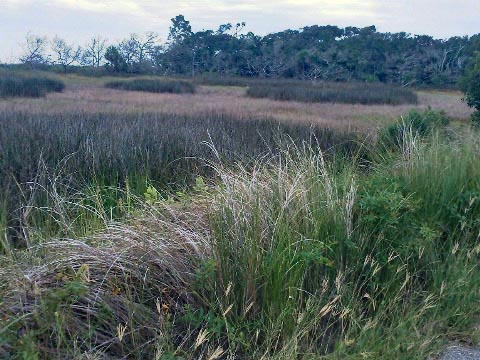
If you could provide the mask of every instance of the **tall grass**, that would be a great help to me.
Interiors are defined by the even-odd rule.
[[[61,189],[75,188],[79,190],[94,184],[104,187],[129,185],[135,193],[144,194],[147,181],[153,182],[158,188],[179,189],[193,181],[196,176],[212,176],[212,170],[204,165],[204,160],[213,160],[213,154],[203,142],[213,142],[222,155],[222,161],[229,162],[240,159],[246,162],[260,155],[275,152],[280,138],[290,138],[296,141],[307,140],[314,137],[321,148],[352,153],[355,149],[354,136],[346,133],[338,133],[328,129],[308,127],[302,124],[282,123],[266,118],[244,118],[222,113],[200,113],[195,116],[189,115],[148,113],[107,114],[67,113],[56,115],[38,113],[24,113],[13,111],[0,114],[2,125],[0,132],[0,184],[3,191],[0,198],[7,196],[8,209],[13,221],[10,225],[17,227],[19,220],[18,209],[27,202],[36,206],[44,206],[46,201],[42,191],[33,196],[31,189],[48,187],[52,179],[62,184]],[[32,183],[40,184],[32,188]]]
[[[294,144],[256,160],[249,168],[240,161],[236,167],[213,165],[219,180],[210,182],[197,181],[191,195],[184,194],[175,201],[162,199],[152,187],[145,196],[146,204],[139,200],[132,205],[126,225],[105,220],[105,230],[95,235],[64,240],[51,240],[16,253],[15,258],[1,257],[0,284],[2,299],[0,307],[0,354],[6,357],[16,354],[65,357],[94,356],[145,358],[330,358],[423,359],[435,354],[448,338],[469,341],[475,337],[475,320],[480,311],[478,283],[480,276],[478,242],[480,206],[480,144],[476,135],[447,139],[434,133],[423,139],[412,129],[398,148],[372,147],[378,156],[373,156],[367,172],[356,159],[330,160],[315,146]]]
[[[308,102],[306,103],[325,102],[355,104],[386,104],[390,105],[417,104],[418,100],[416,93],[412,90],[382,83],[338,82],[312,81],[287,79],[270,79],[204,76],[195,78],[194,77],[193,82],[203,85],[224,86],[235,86],[248,87],[247,92],[247,96],[254,98],[269,98],[274,100]]]
[[[195,93],[195,86],[191,83],[186,81],[174,80],[145,79],[144,79],[136,79],[132,80],[119,80],[107,82],[104,87],[115,89],[130,91],[139,91],[157,93],[176,93],[174,94],[191,93],[189,94]]]
[[[31,75],[25,76],[12,73],[2,73],[0,76],[0,97],[41,97],[50,92],[62,92],[65,86],[62,81],[50,77]]]
[[[260,82],[273,81],[271,80],[254,78],[240,77],[215,76],[214,76],[201,76],[191,79],[196,84],[211,86],[233,86],[246,87]],[[287,81],[285,80],[275,80],[278,81]]]
[[[247,95],[254,98],[266,98],[283,101],[296,101],[312,103],[317,102],[347,103],[350,104],[386,104],[391,105],[412,104],[416,104],[418,100],[416,94],[413,90],[388,85],[372,83],[333,83],[321,82],[315,83],[307,82],[281,81],[275,82],[257,82],[249,86],[247,91]]]
[[[221,172],[224,191],[218,196],[211,224],[214,271],[209,284],[215,295],[207,294],[214,309],[226,317],[225,326],[229,336],[223,339],[233,354],[258,358],[267,354],[285,358],[330,356],[342,358],[367,353],[373,358],[426,358],[438,345],[438,335],[472,328],[474,315],[480,310],[476,299],[480,295],[474,283],[479,280],[480,270],[474,259],[477,246],[480,184],[478,163],[479,143],[475,138],[461,139],[453,144],[432,137],[429,143],[412,138],[408,149],[394,160],[373,164],[373,171],[366,175],[356,169],[354,164],[329,165],[318,152],[309,149],[285,153],[251,171]],[[418,333],[409,333],[411,327],[421,329]],[[460,300],[459,292],[464,294],[466,301]],[[244,347],[243,338],[250,339]]]

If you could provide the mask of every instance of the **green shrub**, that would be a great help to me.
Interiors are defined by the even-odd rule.
[[[132,80],[122,80],[107,82],[104,87],[115,89],[129,91],[137,91],[157,93],[176,93],[174,94],[191,93],[189,94],[195,93],[195,86],[191,83],[186,81],[172,80],[146,79],[136,79]]]
[[[432,133],[433,130],[444,127],[449,124],[449,119],[443,111],[437,111],[429,109],[422,112],[414,109],[410,111],[406,117],[402,118],[396,123],[380,131],[379,138],[381,143],[387,147],[400,146],[405,142],[407,136],[417,137],[416,136],[424,137]]]
[[[63,82],[59,80],[47,77],[29,76],[23,76],[8,74],[0,76],[0,97],[41,97],[50,92],[62,92],[65,86]]]

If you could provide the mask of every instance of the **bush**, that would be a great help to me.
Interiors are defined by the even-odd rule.
[[[388,147],[392,147],[402,146],[408,137],[415,137],[417,136],[424,137],[432,133],[433,130],[444,127],[449,124],[449,119],[443,111],[436,111],[429,109],[422,112],[414,109],[409,112],[407,116],[396,123],[387,127],[379,133],[379,138],[381,143]]]
[[[248,96],[256,98],[269,98],[274,100],[287,101],[314,102],[328,102],[339,103],[362,104],[368,105],[373,104],[387,104],[391,105],[410,104],[416,104],[418,100],[416,93],[411,90],[377,83],[317,83],[294,81],[273,81],[262,83],[258,82],[251,85],[247,91]]]
[[[469,106],[476,109],[475,113],[472,116],[472,120],[475,125],[480,126],[480,53],[477,53],[476,58],[473,62],[473,64],[467,72],[465,76],[461,79],[460,84],[461,90],[466,94],[464,99]]]
[[[47,77],[27,76],[22,76],[9,74],[0,76],[0,97],[41,97],[50,92],[62,92],[65,86],[63,82],[59,80]]]
[[[122,80],[107,82],[104,87],[115,89],[129,91],[137,91],[157,93],[176,93],[174,94],[191,93],[189,94],[195,93],[195,86],[191,83],[186,81],[172,80],[146,79],[137,79],[133,80]]]

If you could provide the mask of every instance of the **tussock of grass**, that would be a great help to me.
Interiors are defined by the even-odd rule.
[[[209,247],[204,238],[195,235],[194,229],[200,225],[189,220],[190,216],[184,212],[178,215],[174,209],[169,209],[167,216],[153,210],[128,225],[110,224],[105,232],[82,239],[66,239],[49,241],[29,249],[21,266],[14,269],[7,267],[0,269],[2,302],[0,306],[1,322],[0,341],[0,355],[4,357],[21,350],[25,354],[42,358],[51,356],[69,358],[82,353],[108,350],[111,356],[125,356],[139,358],[150,357],[155,353],[157,344],[153,339],[161,338],[170,314],[181,313],[187,304],[197,307],[198,302],[190,291],[194,270]],[[16,335],[23,332],[26,337]],[[34,259],[42,259],[40,264]],[[46,345],[39,348],[40,342]]]
[[[415,92],[409,89],[401,88],[382,84],[368,83],[330,83],[322,82],[314,83],[308,82],[280,81],[276,82],[272,81],[263,83],[259,82],[250,85],[247,91],[247,95],[254,98],[266,98],[283,101],[294,101],[314,103],[315,102],[326,102],[356,104],[364,104],[368,105],[375,104],[402,105],[400,104],[416,104],[418,100]]]
[[[62,92],[65,86],[62,81],[49,77],[30,75],[32,76],[24,76],[13,74],[4,73],[0,75],[0,97],[42,97],[51,92]]]
[[[191,83],[186,81],[174,80],[145,79],[144,79],[136,79],[132,80],[122,80],[107,82],[104,87],[115,89],[129,91],[137,91],[157,93],[169,93],[180,94],[187,93],[191,94],[195,93],[195,86]]]

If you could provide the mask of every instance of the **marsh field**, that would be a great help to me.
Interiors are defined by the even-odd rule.
[[[84,77],[76,75],[24,74],[20,77],[0,75],[0,287],[0,359],[433,359],[449,343],[477,344],[479,332],[480,143],[477,131],[470,127],[471,110],[462,100],[462,93],[450,90],[419,90],[367,83],[340,83],[226,78]]]

